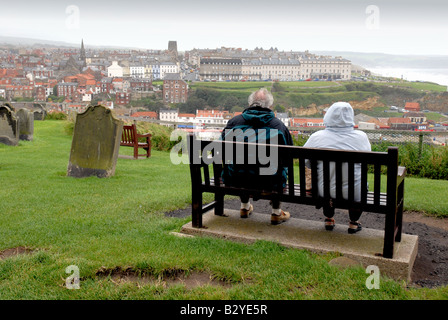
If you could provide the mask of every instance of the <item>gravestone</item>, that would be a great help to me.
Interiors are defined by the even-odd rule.
[[[114,175],[122,133],[123,121],[117,119],[112,115],[111,110],[103,106],[89,106],[85,112],[77,114],[73,135],[70,157],[67,171],[67,175],[74,177],[86,177],[90,176],[107,177]]]
[[[18,121],[13,111],[8,107],[8,106],[4,105],[0,107],[0,142],[7,145],[16,146],[18,143]]]
[[[12,112],[16,112],[16,111],[15,107],[11,104],[7,102],[6,101],[3,105],[8,107]]]
[[[24,140],[31,141],[33,140],[34,126],[34,115],[28,109],[22,108],[24,109],[21,109],[16,112],[16,116],[18,120],[19,136],[19,140]]]
[[[36,104],[36,102],[33,106],[34,120],[44,120],[46,116],[47,113],[45,109],[41,104]]]

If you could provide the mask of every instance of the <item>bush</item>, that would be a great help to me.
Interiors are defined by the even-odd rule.
[[[424,178],[448,180],[448,147],[444,146],[436,146],[423,144],[421,150],[418,144],[412,143],[408,143],[399,146],[399,166],[406,166],[407,174],[408,176],[412,176]],[[384,142],[380,144],[372,144],[372,151],[386,152],[388,147],[394,145]]]
[[[423,145],[422,150],[419,150],[418,145],[412,144],[407,144],[400,149],[400,165],[406,166],[408,174],[411,175],[425,178],[436,179],[441,179],[448,180],[448,147],[439,147],[431,145]]]
[[[155,150],[164,151],[170,151],[177,142],[178,141],[170,141],[171,134],[173,130],[172,128],[153,123],[146,122],[137,122],[137,132],[141,134],[150,133],[152,134],[151,140],[152,144],[152,148]]]
[[[67,114],[66,114],[62,112],[51,112],[47,114],[46,117],[47,120],[67,120]]]

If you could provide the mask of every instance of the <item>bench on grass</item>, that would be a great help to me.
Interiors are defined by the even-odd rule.
[[[394,244],[401,241],[404,192],[404,180],[407,168],[398,166],[398,147],[389,147],[387,152],[368,152],[269,145],[216,140],[212,141],[197,140],[192,136],[188,136],[189,159],[192,189],[192,227],[197,228],[202,228],[202,214],[214,208],[215,215],[224,215],[224,195],[239,196],[245,194],[257,199],[279,200],[285,202],[309,205],[321,208],[358,209],[366,213],[371,212],[385,215],[384,244],[382,256],[386,258],[393,258]],[[222,180],[221,173],[227,168],[226,163],[249,163],[247,155],[259,151],[265,155],[270,154],[277,167],[288,167],[288,181],[285,189],[280,182],[277,190],[248,189],[225,185]],[[369,191],[367,187],[361,189],[361,201],[355,201],[355,166],[361,169],[361,185],[370,187],[374,191]],[[335,166],[336,193],[335,197],[330,197],[330,163]],[[322,163],[323,173],[323,197],[319,196],[318,185],[318,163]],[[348,197],[344,198],[342,192],[342,178],[344,170],[348,170]],[[306,159],[311,165],[311,192],[306,191]],[[204,192],[214,194],[214,201],[204,206],[202,202]],[[262,163],[257,159],[258,165],[268,167],[265,156]],[[381,192],[382,180],[385,179],[386,192]],[[368,185],[368,172],[373,173]]]
[[[140,156],[146,156],[148,159],[151,155],[151,134],[138,134],[135,124],[130,125],[123,125],[122,136],[120,146],[134,147],[134,157],[136,160]],[[139,154],[139,147],[145,150],[145,154]]]

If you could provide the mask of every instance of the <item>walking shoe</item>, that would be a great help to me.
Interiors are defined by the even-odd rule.
[[[271,224],[273,225],[277,225],[286,221],[290,218],[290,213],[285,211],[281,210],[281,215],[271,214]]]
[[[248,218],[251,214],[253,211],[253,205],[251,204],[249,209],[240,209],[240,217],[243,218]]]
[[[358,232],[362,230],[362,226],[361,223],[357,222],[350,221],[348,231],[349,234],[353,234]]]
[[[325,229],[329,231],[332,231],[333,230],[335,226],[335,222],[334,218],[325,218]]]

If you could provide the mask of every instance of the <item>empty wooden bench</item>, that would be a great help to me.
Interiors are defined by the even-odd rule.
[[[192,226],[196,228],[202,228],[202,214],[214,208],[216,215],[224,215],[224,195],[238,196],[243,195],[249,195],[257,199],[280,200],[280,201],[314,206],[320,208],[358,209],[366,213],[377,213],[385,215],[384,244],[382,256],[386,258],[393,258],[394,244],[401,241],[404,192],[404,180],[407,169],[398,166],[398,149],[394,147],[389,147],[388,152],[367,152],[309,148],[290,146],[278,146],[236,142],[218,141],[206,141],[196,140],[193,136],[189,136],[188,144],[192,192]],[[278,167],[288,167],[288,181],[286,188],[281,187],[276,190],[245,189],[226,185],[222,182],[221,173],[227,168],[226,163],[240,163],[248,160],[243,156],[249,153],[249,148],[268,148],[271,155],[277,155]],[[355,164],[359,164],[361,172],[361,185],[366,186],[361,192],[361,201],[355,201]],[[329,174],[330,162],[335,164],[336,193],[335,197],[330,197],[330,178]],[[343,164],[348,167],[348,197],[343,197],[342,186]],[[318,162],[322,163],[323,172],[324,196],[319,196],[318,185]],[[311,192],[306,191],[305,163],[307,159],[311,165]],[[213,193],[215,200],[204,207],[202,201],[204,192]],[[382,179],[385,179],[386,192],[381,192]],[[373,174],[369,182],[369,191],[367,187],[369,171]]]
[[[151,155],[151,134],[138,134],[135,124],[130,125],[124,125],[123,128],[121,141],[119,146],[134,147],[134,157],[136,160],[140,156],[146,156],[148,159]],[[139,154],[139,148],[145,150],[145,154]]]

